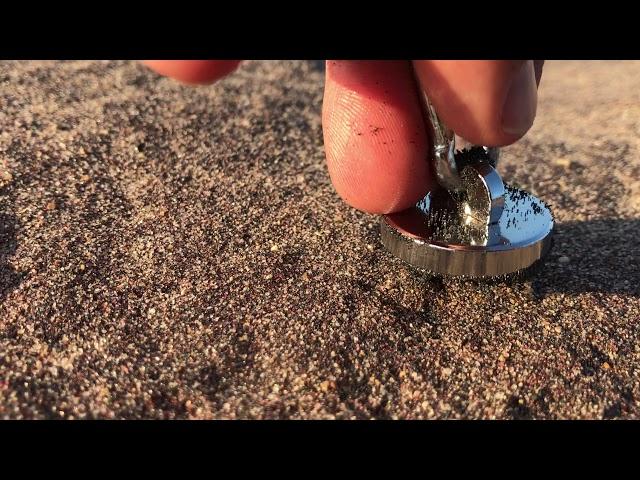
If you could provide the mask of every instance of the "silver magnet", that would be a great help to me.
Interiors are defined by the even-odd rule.
[[[472,278],[487,278],[504,276],[525,271],[541,260],[550,250],[554,223],[551,211],[540,199],[525,191],[505,185],[497,170],[498,149],[469,145],[465,155],[456,150],[456,134],[442,123],[425,93],[423,103],[425,116],[432,127],[433,150],[431,159],[439,186],[411,208],[401,212],[381,216],[381,237],[383,245],[393,254],[410,264],[435,275]]]

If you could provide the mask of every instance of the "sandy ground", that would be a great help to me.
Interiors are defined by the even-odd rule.
[[[251,62],[217,86],[192,89],[158,77],[132,62],[0,62],[0,418],[640,418],[640,242],[640,62],[548,62],[536,125],[524,140],[504,151],[500,169],[506,179],[537,194],[552,205],[558,224],[555,246],[544,269],[530,282],[481,288],[425,279],[386,253],[379,244],[377,218],[348,208],[335,195],[324,167],[320,117],[323,74],[315,62]]]

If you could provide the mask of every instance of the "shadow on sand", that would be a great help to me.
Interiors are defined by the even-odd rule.
[[[629,294],[640,297],[640,219],[600,219],[580,222],[572,222],[557,224],[554,239],[554,245],[547,262],[538,274],[533,279],[534,293],[539,297],[549,293],[564,293],[571,294],[592,292]]]

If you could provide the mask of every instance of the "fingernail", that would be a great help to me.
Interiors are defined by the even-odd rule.
[[[504,132],[510,135],[516,135],[520,136],[527,132],[533,123],[536,114],[537,98],[537,92],[534,67],[533,61],[530,60],[523,63],[519,70],[512,79],[503,108],[502,117],[502,127]]]

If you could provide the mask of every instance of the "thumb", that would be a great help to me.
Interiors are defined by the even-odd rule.
[[[535,62],[531,60],[507,61],[462,61],[422,60],[413,62],[421,86],[426,92],[442,120],[457,134],[472,143],[480,145],[493,146],[509,145],[522,137],[531,127],[536,116],[537,102],[537,87],[542,69],[542,62]]]

